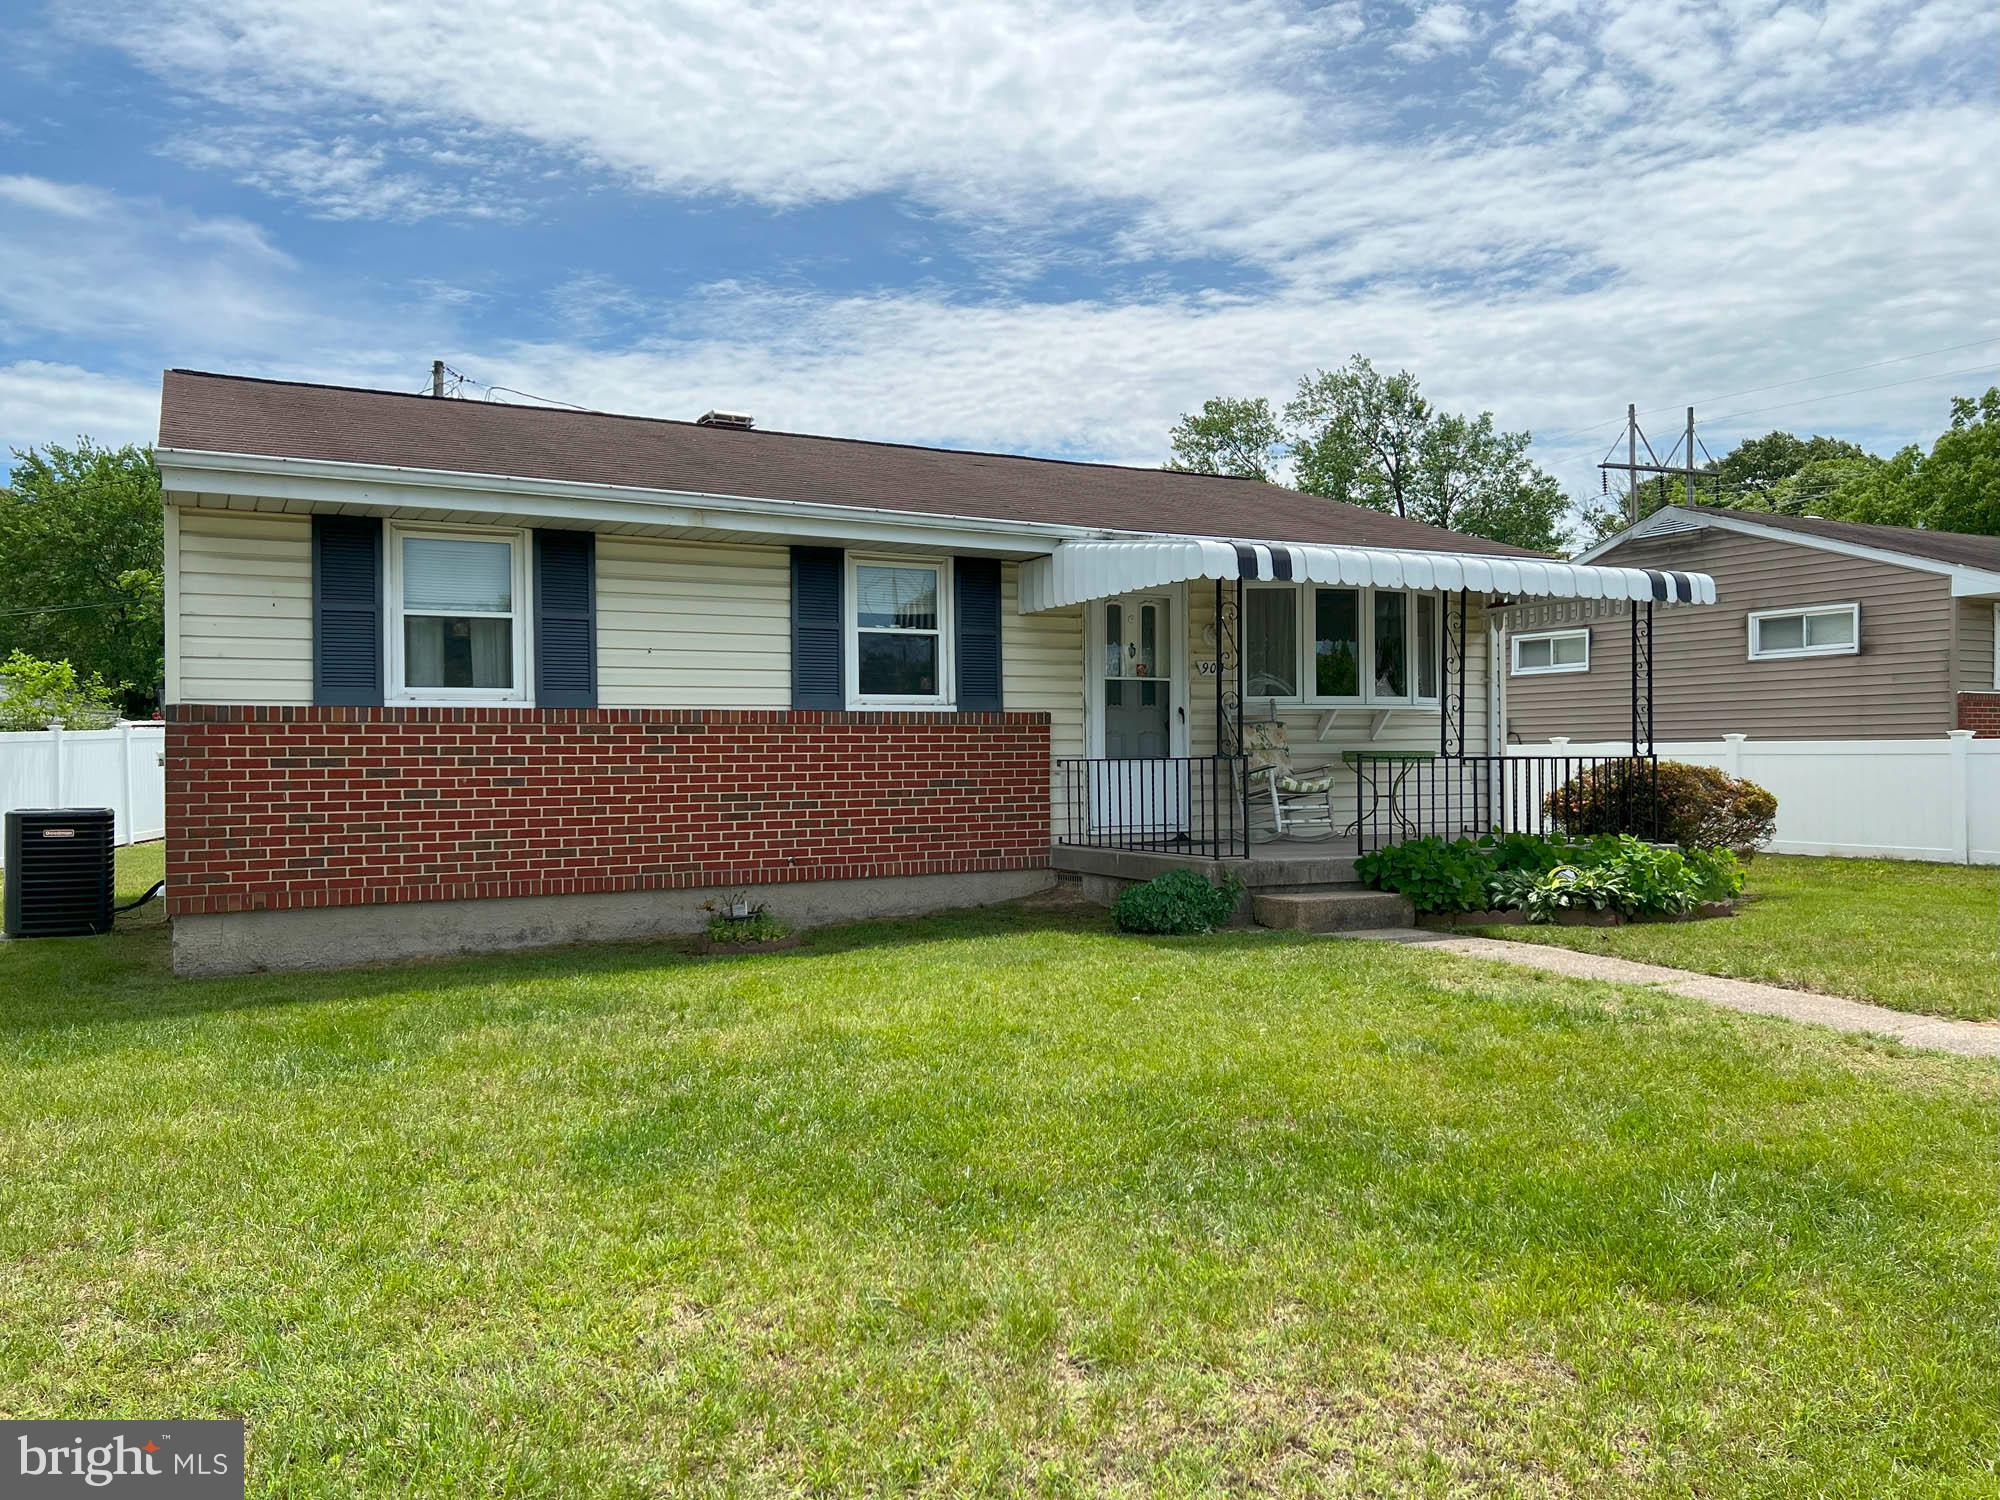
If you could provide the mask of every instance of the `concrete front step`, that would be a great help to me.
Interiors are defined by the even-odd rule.
[[[1256,923],[1267,928],[1326,933],[1389,927],[1410,927],[1414,921],[1414,910],[1407,898],[1391,893],[1356,888],[1299,890],[1252,894],[1252,916]]]

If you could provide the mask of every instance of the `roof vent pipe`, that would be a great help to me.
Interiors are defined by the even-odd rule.
[[[750,430],[755,423],[751,414],[716,410],[709,410],[698,417],[698,424],[707,427],[725,428],[737,430]]]

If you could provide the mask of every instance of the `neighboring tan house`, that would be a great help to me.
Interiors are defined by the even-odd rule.
[[[1719,608],[1663,613],[1656,625],[1653,735],[1662,741],[1714,739],[1729,732],[1776,740],[1934,737],[1958,727],[2000,736],[2000,662],[1996,662],[1996,612],[2000,612],[2000,538],[1697,506],[1669,506],[1578,557],[1579,562],[1699,571],[1715,579]],[[1502,612],[1506,630],[1505,725],[1509,742],[1532,744],[1560,736],[1583,743],[1627,739],[1632,721],[1630,607],[1611,602],[1525,601]]]
[[[1572,564],[1274,486],[1220,477],[758,431],[743,417],[678,422],[168,371],[157,459],[166,507],[168,910],[180,969],[274,967],[698,928],[715,897],[748,886],[801,923],[974,904],[1034,891],[1108,848],[1251,863],[1246,711],[1260,745],[1283,723],[1329,838],[1496,817],[1489,598],[1551,596],[1712,603],[1709,579]]]

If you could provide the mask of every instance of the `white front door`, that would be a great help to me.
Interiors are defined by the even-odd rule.
[[[1174,595],[1164,593],[1131,596],[1094,605],[1090,650],[1094,750],[1099,759],[1092,765],[1090,811],[1093,828],[1174,836],[1187,831],[1189,769],[1184,759],[1186,738],[1185,688]]]

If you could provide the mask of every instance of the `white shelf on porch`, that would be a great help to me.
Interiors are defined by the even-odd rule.
[[[1369,718],[1368,738],[1372,742],[1378,740],[1392,717],[1397,713],[1412,711],[1405,708],[1378,708],[1374,709],[1349,707],[1328,709],[1320,716],[1316,728],[1316,736],[1319,741],[1326,742],[1332,739],[1335,729],[1343,722],[1342,715],[1350,713],[1361,714]]]

